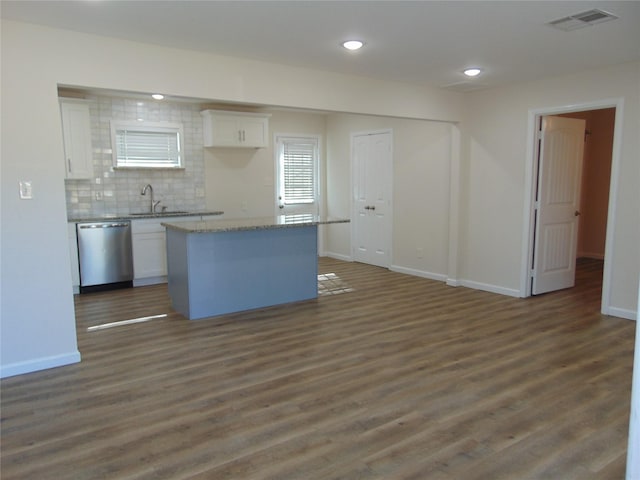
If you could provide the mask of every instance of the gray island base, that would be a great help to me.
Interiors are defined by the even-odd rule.
[[[169,294],[174,309],[189,319],[197,319],[280,304],[317,298],[317,250],[318,224],[347,223],[346,219],[334,219],[308,215],[296,215],[246,219],[229,219],[187,222],[163,223],[167,231],[167,257]]]

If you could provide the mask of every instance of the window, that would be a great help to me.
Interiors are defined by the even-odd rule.
[[[278,206],[282,213],[318,213],[318,173],[319,141],[317,137],[302,137],[285,136],[276,138],[277,150],[278,178]]]
[[[143,122],[111,122],[112,138],[113,160],[114,167],[123,168],[183,168],[182,150],[181,145],[183,135],[182,124]]]

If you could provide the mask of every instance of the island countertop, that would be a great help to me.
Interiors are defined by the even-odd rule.
[[[269,217],[220,219],[199,221],[184,221],[173,223],[167,221],[160,224],[166,228],[187,233],[206,233],[239,231],[273,229],[282,228],[290,228],[339,223],[350,223],[349,219],[338,218],[303,214],[295,215],[280,215]]]

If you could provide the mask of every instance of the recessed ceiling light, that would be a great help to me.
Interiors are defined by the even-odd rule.
[[[479,75],[482,71],[480,68],[474,68],[476,67],[472,68],[469,68],[464,70],[463,72],[466,76],[471,77],[475,77]]]
[[[364,43],[362,41],[356,40],[350,40],[342,43],[342,46],[347,49],[352,51],[357,50],[363,47]]]
[[[152,98],[156,100],[160,100],[164,99],[164,95],[160,94],[151,94]]]

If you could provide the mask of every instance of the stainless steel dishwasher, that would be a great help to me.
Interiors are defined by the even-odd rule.
[[[130,222],[125,221],[78,223],[77,230],[80,277],[80,293],[118,288],[132,287],[133,273],[131,230]]]

